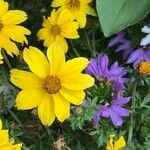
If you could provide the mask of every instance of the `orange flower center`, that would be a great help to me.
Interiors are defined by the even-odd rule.
[[[4,26],[4,25],[0,20],[0,31],[2,31],[2,30]]]
[[[51,29],[52,34],[57,35],[61,33],[61,28],[57,25],[53,25]]]
[[[42,88],[47,92],[50,94],[54,94],[58,92],[59,92],[59,91],[61,87],[60,79],[55,76],[49,76],[45,77],[42,81]]]
[[[145,61],[141,61],[138,67],[138,72],[143,75],[150,75],[150,62]]]
[[[80,7],[80,1],[78,0],[70,0],[69,5],[69,7],[76,9],[79,9]]]

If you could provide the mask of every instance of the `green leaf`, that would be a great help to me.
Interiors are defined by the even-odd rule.
[[[150,101],[150,93],[148,94],[146,95],[148,96],[145,96],[144,100],[143,100],[141,105],[147,105]]]
[[[142,19],[147,15],[150,10],[150,0],[96,0],[96,3],[98,15],[101,25],[103,31],[105,36],[107,37],[124,29],[127,27],[132,25],[136,23]]]

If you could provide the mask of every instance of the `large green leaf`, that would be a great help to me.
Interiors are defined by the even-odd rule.
[[[145,16],[150,10],[150,0],[96,0],[97,5],[97,10],[100,22],[105,36],[107,37],[127,27],[136,23],[145,17]]]

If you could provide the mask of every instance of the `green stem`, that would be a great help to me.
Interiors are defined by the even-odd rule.
[[[51,132],[48,126],[46,126],[47,133],[51,138]]]
[[[2,54],[6,62],[6,63],[11,71],[12,67],[12,66],[4,50],[2,50]]]
[[[133,122],[132,122],[134,118],[135,109],[136,95],[137,81],[135,81],[133,85],[132,98],[132,105],[131,109],[132,107],[132,112],[130,118],[130,123],[128,135],[128,144],[129,146],[132,142],[133,128],[134,130],[133,126]]]
[[[93,57],[96,57],[96,55],[95,51],[92,47],[87,33],[85,29],[83,29],[83,31],[85,35],[88,46],[89,49]]]
[[[16,122],[22,127],[23,127],[23,125],[19,118],[17,117],[13,111],[9,110],[8,111],[9,113]]]
[[[70,42],[72,48],[76,55],[76,56],[80,57],[80,55],[76,49],[71,39]]]
[[[93,50],[95,53],[96,56],[96,49],[95,44],[96,46],[95,37],[95,29],[93,29],[92,32],[92,44]]]

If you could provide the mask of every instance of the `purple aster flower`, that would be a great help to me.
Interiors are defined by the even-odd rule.
[[[133,67],[136,68],[141,61],[150,61],[150,48],[140,48],[134,51],[133,52],[129,57],[127,61],[127,63],[133,63]]]
[[[95,77],[100,81],[104,79],[105,80],[106,80],[112,84],[113,90],[118,92],[124,90],[124,83],[126,83],[128,81],[127,78],[124,77],[127,73],[126,69],[124,67],[120,67],[118,63],[119,62],[115,62],[110,68],[108,67],[109,63],[108,57],[109,56],[105,55],[100,54],[97,59],[92,59],[91,58],[90,63],[87,67],[85,71],[89,74]]]
[[[115,45],[119,45],[117,49],[116,48],[115,52],[123,52],[123,58],[126,59],[127,58],[129,54],[131,54],[133,50],[132,43],[126,39],[124,38],[125,34],[126,33],[122,32],[117,35],[117,36],[110,40],[108,46],[109,48],[115,46]]]
[[[94,118],[94,124],[95,128],[98,124],[98,123],[102,117],[105,118],[111,118],[111,119],[113,123],[116,127],[121,126],[123,122],[123,119],[121,118],[128,116],[129,116],[129,111],[126,109],[122,107],[125,104],[129,102],[130,98],[131,97],[122,97],[114,99],[113,99],[110,104],[108,103],[107,103],[104,105],[99,105],[99,109],[96,113],[95,111]]]

